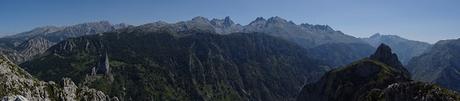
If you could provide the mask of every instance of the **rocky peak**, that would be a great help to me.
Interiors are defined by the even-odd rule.
[[[233,25],[234,23],[230,18],[229,16],[228,16],[224,18],[224,24],[227,25]]]
[[[153,27],[157,28],[162,27],[170,24],[164,21],[158,21],[156,22],[150,23],[139,26],[142,27],[146,27],[146,29],[149,28]]]
[[[371,59],[378,60],[382,62],[384,62],[388,64],[390,62],[395,62],[390,64],[397,64],[399,63],[397,55],[393,53],[392,52],[391,48],[389,46],[385,44],[381,44],[377,49],[374,54],[370,56]]]
[[[374,34],[369,38],[377,38],[383,36],[379,33],[376,33]]]
[[[73,37],[77,37],[85,35],[89,35],[101,33],[106,32],[114,31],[115,29],[110,22],[106,21],[101,21],[97,22],[94,22],[84,23],[66,27],[62,30],[46,35],[46,38],[52,42],[59,42],[68,38]]]
[[[108,26],[112,26],[112,24],[110,22],[106,21],[100,21],[96,22],[91,22],[79,24],[71,26],[68,27],[77,27],[78,28],[79,27],[83,28],[88,27],[101,27]]]
[[[234,25],[235,23],[231,20],[229,16],[228,16],[223,19],[215,19],[211,20],[211,24],[215,26],[230,27]]]
[[[390,85],[394,83],[407,82],[411,80],[407,72],[402,66],[399,62],[396,54],[392,53],[391,48],[385,44],[381,44],[375,53],[368,58],[362,59],[344,67],[332,70],[326,73],[319,81],[315,83],[307,84],[302,90],[298,97],[298,101],[364,101],[362,97],[367,97],[367,94],[372,94],[371,91],[376,90],[380,90],[384,89]]]
[[[105,52],[100,56],[99,63],[99,64],[97,68],[96,74],[103,74],[108,75],[110,72],[109,58],[108,57],[107,52]]]
[[[8,37],[10,38],[27,39],[38,36],[46,36],[50,37],[65,36],[77,36],[91,34],[105,32],[114,30],[116,26],[116,28],[121,28],[127,26],[126,24],[122,24],[114,25],[107,21],[101,21],[97,22],[91,22],[62,27],[50,26],[39,27],[34,29],[30,31],[25,32],[10,36]]]
[[[132,28],[128,28],[129,31],[138,30],[146,31],[151,32],[158,31],[162,31],[177,32],[181,33],[186,32],[200,31],[211,32],[219,34],[227,34],[231,33],[240,32],[242,28],[242,26],[238,24],[236,24],[229,18],[231,17],[226,17],[223,19],[215,19],[209,20],[206,18],[201,16],[197,16],[187,21],[182,21],[175,23],[169,23],[162,21],[146,24]]]
[[[310,31],[319,32],[330,32],[335,31],[334,29],[327,25],[316,25],[305,23],[304,23],[299,26],[302,26],[304,28],[305,28]]]
[[[125,23],[120,23],[118,24],[113,25],[114,29],[119,29],[126,28],[130,26],[132,26]]]
[[[255,22],[260,21],[266,21],[266,19],[262,17],[258,17],[254,20]]]
[[[403,40],[407,40],[409,39],[405,39],[399,36],[395,35],[385,35],[378,33],[375,34],[369,37],[372,39],[378,39],[389,40],[394,39]]]
[[[280,17],[276,16],[274,17],[272,17],[267,20],[268,23],[288,23],[288,21]]]
[[[84,35],[99,34],[97,33],[109,32],[115,30],[115,28],[107,21],[101,21],[97,22],[94,22],[84,23],[66,27],[62,30],[46,35],[46,38],[52,42],[58,42],[70,37],[76,37]]]
[[[256,19],[249,24],[247,25],[252,26],[263,25],[268,21],[262,17],[257,17]]]
[[[170,23],[163,21],[158,21],[151,24],[158,25],[162,25],[160,26],[168,25]]]
[[[50,26],[45,26],[43,27],[39,27],[35,28],[30,31],[20,33],[15,35],[7,36],[9,38],[14,38],[27,37],[31,37],[42,34],[46,34],[55,32],[63,29],[62,27]]]
[[[366,95],[370,91],[374,89],[384,89],[389,85],[394,83],[403,82],[409,81],[409,78],[405,78],[396,70],[377,61],[369,59],[364,59],[353,63],[342,68],[332,70],[326,73],[318,82],[309,84],[306,85],[301,92],[299,98],[298,96],[298,101],[362,101],[364,100],[359,100],[362,95]]]
[[[265,20],[265,19],[261,17],[255,18],[257,19],[251,22],[251,23],[246,26],[245,25],[245,30],[253,30],[249,32],[256,31],[257,33],[258,29],[260,31],[265,31],[263,30],[270,32],[269,30],[283,30],[287,31],[296,30],[295,28],[301,28],[294,23],[286,20],[280,17],[276,16],[277,17],[270,17],[269,19]],[[276,29],[270,28],[268,27],[277,27]],[[264,29],[267,28],[269,29]],[[282,29],[285,28],[287,29]]]
[[[410,77],[410,75],[408,71],[404,68],[402,64],[399,60],[397,55],[396,54],[392,52],[392,50],[389,46],[385,44],[381,44],[377,49],[374,54],[373,53],[370,57],[370,59],[378,61],[388,65],[395,69],[396,69],[404,73],[406,75],[404,76]]]
[[[54,26],[45,26],[43,27],[39,27],[32,30],[32,31],[44,33],[49,33],[54,32],[62,28]]]
[[[198,16],[191,19],[193,20],[190,21],[195,22],[206,22],[206,23],[210,21],[206,18],[201,16]]]
[[[230,16],[229,18],[228,16],[223,19],[214,19],[210,21],[210,22],[216,33],[223,34],[227,34],[231,33],[240,32],[242,30],[242,26],[238,24],[235,24],[230,18]]]
[[[67,27],[65,28],[68,29],[79,29],[83,28],[84,30],[84,28],[97,30],[110,30],[111,27],[112,29],[112,24],[110,22],[106,21],[100,21],[98,22],[91,22],[79,24]]]

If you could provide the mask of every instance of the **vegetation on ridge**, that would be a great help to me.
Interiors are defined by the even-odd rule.
[[[62,76],[71,77],[81,84],[85,84],[126,100],[265,100],[282,100],[289,99],[293,100],[298,90],[306,83],[315,81],[327,68],[318,61],[309,58],[305,49],[289,42],[259,33],[238,33],[226,35],[220,35],[211,33],[187,32],[180,36],[172,35],[167,32],[134,32],[106,33],[102,35],[87,36],[69,39],[54,46],[41,57],[22,64],[26,69],[41,79],[52,80]],[[85,83],[87,76],[94,65],[98,55],[104,51],[108,52],[113,81],[104,77]]]

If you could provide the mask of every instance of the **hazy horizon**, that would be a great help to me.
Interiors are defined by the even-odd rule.
[[[142,0],[134,0],[130,2],[119,0],[103,0],[93,1],[89,0],[69,1],[63,1],[49,0],[24,2],[23,1],[0,1],[0,10],[2,18],[0,20],[0,34],[14,34],[30,30],[36,27],[51,25],[58,26],[63,26],[76,24],[80,23],[106,20],[112,23],[124,23],[137,25],[159,21],[173,22],[189,20],[196,16],[202,16],[209,19],[216,18],[223,18],[228,15],[237,23],[245,25],[258,17],[262,17],[267,18],[275,16],[281,17],[287,20],[291,20],[297,24],[304,23],[328,25],[335,29],[356,37],[368,37],[376,33],[380,33],[386,35],[397,35],[408,39],[432,43],[440,40],[460,38],[460,19],[460,7],[457,6],[460,2],[452,0],[440,1],[417,0],[401,1],[396,0],[371,2],[367,1],[355,0],[358,2],[352,2],[332,0],[323,1],[309,0],[306,1],[302,0],[276,1],[272,0],[265,1],[259,0],[246,1],[242,0],[229,1],[221,0],[207,0],[185,1],[173,0],[169,1],[163,0],[154,1]]]

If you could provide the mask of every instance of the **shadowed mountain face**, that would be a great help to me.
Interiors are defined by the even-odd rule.
[[[305,23],[298,25],[290,21],[288,21],[279,17],[273,17],[266,20],[263,18],[258,18],[254,21],[244,27],[243,32],[260,32],[269,34],[269,35],[278,37],[294,42],[307,49],[311,52],[310,56],[316,59],[319,59],[324,61],[328,61],[330,65],[337,66],[347,64],[353,61],[369,55],[371,54],[374,48],[363,41],[359,39],[345,34],[339,31],[335,31],[330,27],[326,25],[313,25]]]
[[[294,100],[295,95],[304,84],[316,81],[328,67],[324,67],[321,62],[309,58],[305,49],[293,43],[277,38],[257,33],[239,33],[224,35],[220,35],[206,32],[200,33],[183,32],[178,34],[167,32],[122,31],[100,35],[95,35],[69,39],[50,48],[43,56],[22,64],[26,70],[41,79],[48,80],[56,80],[60,77],[70,77],[80,83],[103,91],[112,95],[120,96],[120,99],[132,100],[245,100],[276,101],[281,100]],[[108,56],[111,73],[91,75],[92,67],[96,66],[100,55],[106,52]]]
[[[348,43],[350,44],[344,43],[328,43],[330,44],[325,44],[309,49],[308,49],[311,54],[309,54],[312,58],[321,60],[326,61],[332,66],[335,68],[345,64],[347,64],[367,56],[371,54],[371,52],[375,50],[373,47],[369,47],[369,45],[360,43]]]
[[[269,35],[281,37],[286,39],[291,40],[301,45],[306,48],[312,48],[321,45],[329,43],[361,43],[365,44],[365,42],[351,36],[346,35],[338,31],[333,30],[332,28],[326,25],[318,25],[304,24],[298,25],[293,22],[283,19],[279,17],[273,17],[266,20],[263,18],[258,18],[254,21],[244,27],[244,32],[260,32],[269,34]]]
[[[414,79],[428,82],[432,82],[451,89],[458,91],[460,91],[460,72],[459,74],[460,66],[460,38],[455,40],[445,40],[437,42],[430,50],[420,56],[414,58],[408,63],[408,68],[413,75]]]
[[[250,24],[243,26],[236,24],[228,17],[224,19],[217,19],[209,20],[203,17],[196,17],[188,21],[183,21],[176,23],[172,23],[158,22],[142,25],[138,27],[127,28],[125,31],[129,32],[132,31],[145,31],[149,32],[164,31],[175,33],[177,37],[182,35],[177,33],[190,32],[211,32],[221,34],[226,34],[238,32],[252,33],[254,32],[267,34],[271,36],[278,37],[295,43],[306,49],[311,53],[309,57],[326,61],[333,66],[338,66],[349,63],[353,61],[369,55],[374,51],[374,48],[360,39],[347,35],[339,31],[337,31],[326,25],[314,25],[305,23],[298,25],[293,22],[277,17],[273,17],[266,19],[260,17],[250,23]]]
[[[196,32],[205,32],[221,34],[223,35],[237,32],[252,33],[263,33],[290,41],[295,43],[306,49],[310,52],[310,57],[321,60],[326,61],[334,67],[346,64],[371,54],[374,48],[363,41],[359,39],[345,34],[339,31],[337,31],[326,25],[314,25],[305,23],[298,25],[290,21],[288,21],[279,17],[272,17],[268,19],[258,18],[247,25],[243,26],[235,23],[228,17],[221,19],[215,19],[209,20],[203,17],[196,17],[191,20],[174,23],[159,22],[151,23],[135,27],[130,27],[125,24],[112,25],[108,22],[105,21],[93,23],[88,23],[65,27],[57,27],[49,26],[37,28],[31,31],[17,34],[3,38],[0,38],[0,49],[3,53],[8,55],[11,59],[17,63],[21,63],[32,58],[36,55],[42,53],[51,46],[67,38],[75,37],[113,31],[119,29],[128,32],[142,31],[145,32],[168,32],[173,35],[178,36],[184,36],[183,33]]]
[[[433,85],[420,82],[411,81],[407,71],[398,60],[397,56],[391,52],[391,50],[387,45],[381,44],[375,53],[368,58],[362,59],[342,68],[335,69],[326,73],[319,81],[314,83],[305,85],[298,96],[298,101],[436,101],[440,100],[445,101],[455,101],[460,100],[460,96],[455,92]]]
[[[290,21],[288,21],[279,17],[273,17],[266,20],[263,18],[258,18],[254,21],[244,27],[243,31],[248,32],[259,32],[266,33],[272,36],[280,37],[286,40],[294,42],[307,49],[311,52],[310,56],[316,59],[326,61],[333,66],[338,66],[346,64],[359,59],[368,55],[375,49],[363,41],[359,39],[345,34],[339,31],[335,31],[330,27],[326,25],[312,25],[307,23],[298,25]]]
[[[17,63],[21,63],[28,60],[32,58],[36,55],[40,54],[46,51],[50,47],[55,44],[65,39],[73,37],[77,37],[85,35],[90,35],[98,33],[108,32],[113,31],[117,28],[124,28],[128,25],[122,24],[113,25],[106,21],[102,21],[100,22],[95,22],[79,24],[71,26],[65,27],[56,27],[52,26],[40,27],[27,32],[20,33],[15,35],[0,38],[0,51],[7,56]]]
[[[424,52],[432,47],[432,45],[428,43],[417,41],[410,40],[394,35],[382,35],[378,33],[377,33],[368,38],[362,38],[363,40],[367,42],[371,45],[375,47],[379,47],[377,46],[383,43],[384,43],[393,48],[394,52],[399,55],[398,56],[398,57],[404,65],[408,65],[407,64],[411,58],[421,55]]]
[[[410,78],[410,74],[407,69],[403,67],[403,66],[399,60],[397,55],[394,53],[392,53],[392,49],[388,46],[385,44],[381,44],[377,49],[375,53],[370,56],[369,59],[370,59],[381,62],[387,65],[388,65],[396,70],[401,74],[403,74],[404,78]]]

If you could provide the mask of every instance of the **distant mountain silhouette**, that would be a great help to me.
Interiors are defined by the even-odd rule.
[[[6,55],[16,63],[21,63],[30,59],[37,55],[38,55],[46,51],[48,48],[57,43],[68,38],[81,36],[113,31],[119,28],[124,28],[129,26],[125,24],[121,24],[113,25],[106,21],[101,21],[99,22],[93,22],[80,24],[64,27],[47,26],[43,27],[39,27],[27,32],[20,33],[13,35],[0,38],[0,52]]]
[[[367,38],[361,38],[373,46],[376,47],[381,44],[384,43],[390,46],[391,47],[393,47],[393,49],[398,56],[402,63],[405,65],[409,62],[409,60],[413,58],[414,57],[421,55],[424,52],[431,48],[432,46],[431,44],[424,42],[409,40],[396,35],[382,35],[378,33],[377,33]]]
[[[160,21],[146,24],[134,27],[126,24],[119,24],[113,25],[106,21],[80,24],[66,27],[62,27],[46,26],[37,28],[30,31],[21,33],[6,37],[0,39],[0,51],[4,54],[8,55],[14,62],[21,63],[30,59],[43,52],[53,45],[65,39],[85,35],[89,35],[98,33],[109,32],[116,30],[121,30],[125,32],[141,31],[146,32],[166,32],[175,33],[174,36],[183,36],[182,33],[197,32],[207,32],[221,34],[227,34],[239,32],[250,33],[264,33],[273,36],[282,38],[286,40],[294,42],[307,49],[308,49],[310,57],[329,62],[334,67],[346,64],[371,54],[374,48],[363,41],[357,38],[345,34],[339,31],[337,31],[326,25],[314,25],[306,23],[298,25],[291,21],[288,21],[280,17],[273,17],[266,19],[260,17],[248,24],[243,26],[232,21],[230,17],[226,17],[223,19],[215,19],[209,20],[206,18],[199,16],[187,21],[182,21],[175,23],[168,23]]]
[[[460,91],[460,71],[459,73],[460,67],[460,39],[453,40],[445,40],[437,42],[433,47],[425,53],[417,57],[415,57],[408,63],[408,68],[413,75],[414,79],[428,82],[432,82],[451,89],[458,91]]]

